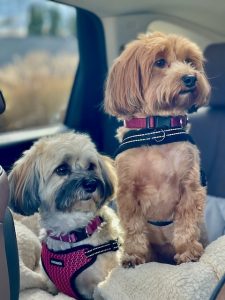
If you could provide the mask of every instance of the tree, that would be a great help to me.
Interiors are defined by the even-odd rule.
[[[68,29],[71,35],[76,36],[77,36],[77,32],[76,21],[76,17],[77,16],[74,15],[70,16],[70,17],[68,21]]]
[[[50,24],[49,31],[49,35],[51,35],[55,36],[59,34],[60,24],[61,17],[59,11],[55,8],[53,8],[49,10]]]
[[[29,35],[42,35],[43,33],[44,17],[44,13],[41,7],[38,5],[37,5],[34,4],[30,6],[29,16],[28,31]]]

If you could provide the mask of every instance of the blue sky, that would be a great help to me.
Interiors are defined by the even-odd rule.
[[[44,0],[0,0],[0,36],[7,35],[15,36],[21,35],[23,36],[26,32],[26,28],[28,20],[28,13],[30,5],[34,4],[34,3],[48,7],[55,7],[59,9],[64,17],[65,18],[73,13],[73,8],[62,5],[48,1]]]

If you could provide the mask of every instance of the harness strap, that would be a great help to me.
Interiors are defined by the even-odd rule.
[[[148,223],[152,225],[161,227],[169,225],[173,223],[173,220],[167,221],[154,221],[148,220]]]
[[[82,298],[76,285],[76,277],[95,262],[98,255],[111,251],[117,251],[119,248],[119,243],[115,240],[111,240],[101,245],[94,246],[87,244],[85,244],[64,250],[55,251],[48,248],[45,242],[42,243],[42,249],[41,258],[43,267],[45,271],[58,290],[76,299],[82,299]]]
[[[186,141],[195,144],[192,138],[184,129],[180,127],[181,128],[176,128],[164,129],[162,128],[158,130],[150,129],[147,128],[138,130],[131,130],[125,134],[122,142],[116,152],[115,155],[116,156],[122,152],[126,150],[143,146],[148,146],[161,145],[170,143]]]
[[[86,251],[85,254],[88,258],[94,256],[107,252],[112,251],[117,251],[119,249],[119,245],[117,241],[116,240],[112,240],[107,243],[95,247],[90,250]]]

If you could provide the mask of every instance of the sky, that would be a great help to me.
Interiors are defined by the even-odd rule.
[[[26,35],[26,31],[28,20],[28,13],[30,5],[34,4],[38,4],[47,7],[55,7],[59,9],[63,17],[65,18],[73,13],[74,13],[74,9],[70,7],[49,1],[43,0],[0,0],[0,36],[22,36]]]

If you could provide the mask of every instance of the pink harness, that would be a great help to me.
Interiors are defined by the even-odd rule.
[[[61,251],[54,251],[49,249],[45,243],[42,244],[42,249],[41,258],[44,269],[53,283],[54,283],[58,290],[73,298],[78,299],[82,299],[82,297],[79,293],[76,287],[75,282],[75,278],[84,270],[95,262],[98,254],[104,253],[110,251],[114,251],[118,250],[118,243],[114,240],[109,241],[109,242],[95,247],[87,244],[71,248],[67,250]]]

